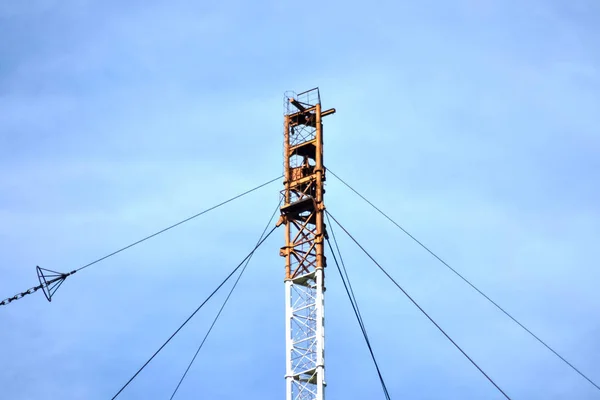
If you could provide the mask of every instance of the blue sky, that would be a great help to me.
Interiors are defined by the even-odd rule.
[[[324,106],[338,109],[325,123],[325,164],[355,186],[598,383],[600,376],[598,268],[600,227],[599,153],[600,65],[600,3],[593,1],[511,1],[475,0],[404,2],[245,2],[32,0],[0,2],[0,225],[0,298],[35,285],[35,265],[66,272],[169,224],[279,175],[282,169],[282,92],[320,87]],[[75,275],[67,281],[50,305],[38,293],[0,310],[0,398],[109,399],[251,248],[278,201],[279,183],[269,187]],[[513,399],[600,399],[600,393],[329,176],[327,186],[327,207]],[[284,392],[283,260],[277,256],[284,234],[278,231],[260,250],[178,394],[178,398],[276,398]],[[500,395],[337,229],[341,245],[373,345],[393,398],[428,399],[500,399]],[[327,270],[327,376],[329,398],[383,398],[375,373],[334,267]],[[195,350],[222,299],[221,292],[119,398],[167,398]]]

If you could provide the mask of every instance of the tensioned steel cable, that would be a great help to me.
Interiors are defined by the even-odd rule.
[[[38,275],[42,271],[47,271],[42,273],[43,282],[40,278],[40,285],[31,288],[12,297],[6,299],[0,302],[0,306],[9,304],[13,301],[35,292],[42,288],[45,292],[49,290],[49,294],[48,301],[51,297],[66,278],[81,270],[89,267],[139,244],[198,217],[246,195],[272,183],[283,177],[279,176],[253,188],[189,217],[141,239],[122,248],[80,267],[68,273],[64,273],[38,268]],[[48,276],[44,276],[44,273],[52,273]],[[46,277],[52,278],[46,282]]]
[[[238,265],[217,287],[195,310],[159,348],[138,370],[120,389],[112,398],[111,400],[116,399],[120,394],[156,356],[195,315],[218,291],[235,273],[235,272],[241,268],[245,261],[251,257],[252,255],[269,236],[276,230],[277,226],[275,226],[254,248]]]
[[[246,261],[236,280],[232,286],[229,292],[217,314],[195,353],[173,392],[170,398],[172,400],[176,394],[203,346],[215,325],[234,291],[252,258],[251,255]],[[280,206],[283,199],[278,202],[277,207],[271,216],[260,237],[258,243],[262,240],[273,220]]]
[[[403,287],[396,282],[393,278],[365,249],[337,220],[334,216],[326,210],[325,211],[350,238],[373,262],[402,292],[436,327],[472,364],[482,373],[489,382],[493,384],[498,391],[503,394],[506,399],[510,400],[510,398],[494,381],[489,375],[485,373],[481,367],[470,357],[467,354],[433,319],[406,291]]]
[[[329,223],[328,227],[331,232],[341,262],[342,268],[340,268],[336,255],[329,239],[329,238],[326,239],[333,257],[335,263],[343,283],[345,289],[362,332],[364,339],[369,351],[377,372],[384,395],[387,400],[391,399],[390,395],[384,380],[378,363],[375,356],[359,309],[347,272],[338,244],[333,231],[331,223]],[[329,222],[329,217],[327,215],[328,220]]]
[[[185,219],[146,237],[131,244],[107,255],[75,270],[78,271],[91,266],[95,264],[121,252],[145,241],[156,236],[161,234],[173,228],[183,224],[204,214],[208,212],[218,208],[226,204],[246,195],[272,183],[283,177],[281,176],[273,179],[224,201],[203,211]]]
[[[542,339],[534,333],[507,311],[461,274],[453,268],[445,261],[390,217],[350,185],[328,168],[327,171],[331,174],[387,219],[421,247],[445,266],[477,292],[520,327],[567,365],[596,388],[600,391],[600,386],[598,385],[571,363],[568,361]]]

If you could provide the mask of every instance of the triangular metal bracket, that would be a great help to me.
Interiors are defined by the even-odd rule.
[[[38,266],[36,266],[37,275],[42,289],[47,300],[51,303],[52,297],[65,280],[71,273],[62,273],[55,271],[47,269],[41,268]]]

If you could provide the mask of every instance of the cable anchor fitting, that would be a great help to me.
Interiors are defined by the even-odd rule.
[[[64,273],[42,268],[36,265],[36,269],[40,286],[39,286],[43,291],[46,298],[50,303],[53,296],[65,280],[71,275],[77,272],[77,270],[74,270],[68,273]]]

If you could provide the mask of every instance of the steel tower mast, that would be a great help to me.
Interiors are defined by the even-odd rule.
[[[325,175],[323,163],[323,138],[322,117],[335,113],[333,108],[322,112],[319,89],[315,88],[299,94],[286,92],[284,123],[284,188],[280,223],[285,225],[285,246],[281,248],[280,255],[286,259],[285,282],[286,310],[286,400],[323,400],[325,387],[324,316],[324,270],[326,263],[324,252],[324,242],[326,230],[323,218],[325,208],[323,200]]]

